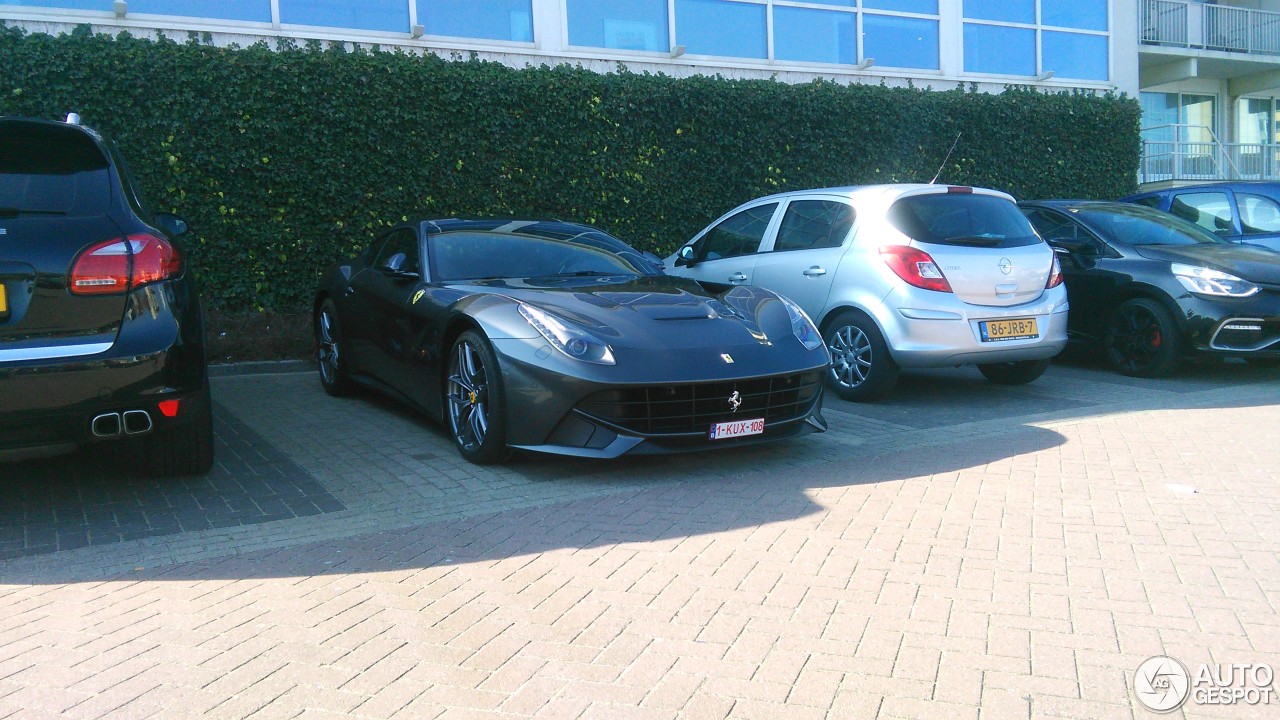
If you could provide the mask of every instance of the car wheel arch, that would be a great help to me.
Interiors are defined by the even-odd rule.
[[[441,358],[447,358],[454,344],[461,335],[468,331],[474,331],[488,338],[489,334],[474,318],[459,313],[448,321],[441,336],[440,349]],[[441,361],[440,366],[440,374],[439,381],[442,385],[447,380],[448,372],[448,363]]]
[[[875,313],[858,304],[847,303],[833,306],[828,309],[817,324],[820,333],[825,333],[830,327],[833,321],[845,312],[853,312],[868,317],[884,335],[884,325]]]
[[[1174,299],[1164,290],[1156,286],[1139,283],[1135,283],[1122,288],[1117,294],[1114,299],[1113,309],[1124,303],[1134,299],[1147,299],[1159,303],[1170,315],[1178,326],[1179,331],[1185,333],[1187,320],[1185,314]]]

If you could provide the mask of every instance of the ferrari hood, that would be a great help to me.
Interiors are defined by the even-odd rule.
[[[1206,244],[1177,246],[1165,245],[1136,246],[1137,253],[1145,258],[1206,267],[1231,274],[1251,282],[1268,285],[1280,285],[1280,253],[1258,246],[1246,244]]]
[[[694,280],[665,276],[592,276],[543,278],[521,280],[503,279],[471,283],[473,289],[504,296],[561,315],[595,334],[615,348],[663,348],[671,350],[702,348],[725,350],[747,346],[762,347],[794,339],[786,308],[773,292],[753,287],[736,287],[719,294],[711,294]]]

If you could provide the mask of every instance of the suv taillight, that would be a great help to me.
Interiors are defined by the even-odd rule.
[[[1063,276],[1059,260],[1055,252],[1054,256],[1052,260],[1051,271],[1045,287],[1047,290],[1061,285],[1063,281]]]
[[[905,246],[884,246],[880,248],[881,257],[886,263],[902,280],[915,287],[942,292],[952,292],[950,285],[940,269],[928,253],[918,249]]]
[[[180,274],[182,266],[181,257],[173,246],[164,238],[149,234],[132,234],[123,240],[115,239],[104,241],[91,246],[81,253],[74,264],[70,276],[70,289],[73,294],[87,295],[110,294],[132,289],[145,284],[175,277]]]

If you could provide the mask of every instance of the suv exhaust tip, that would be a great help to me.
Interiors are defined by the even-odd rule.
[[[101,414],[93,418],[91,422],[91,429],[92,433],[95,437],[104,438],[115,437],[120,435],[122,431],[122,419],[119,413],[112,412]]]
[[[153,422],[148,412],[141,410],[131,410],[123,413],[123,427],[125,434],[132,435],[142,434],[151,431],[153,427]]]

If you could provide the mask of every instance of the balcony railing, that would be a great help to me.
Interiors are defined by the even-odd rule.
[[[1280,143],[1221,143],[1208,127],[1193,125],[1163,125],[1143,129],[1144,138],[1139,173],[1139,183],[1175,181],[1245,180],[1280,180]]]
[[[1280,55],[1280,13],[1219,5],[1184,2],[1179,0],[1140,0],[1140,41],[1146,44],[1201,48],[1220,51]]]

